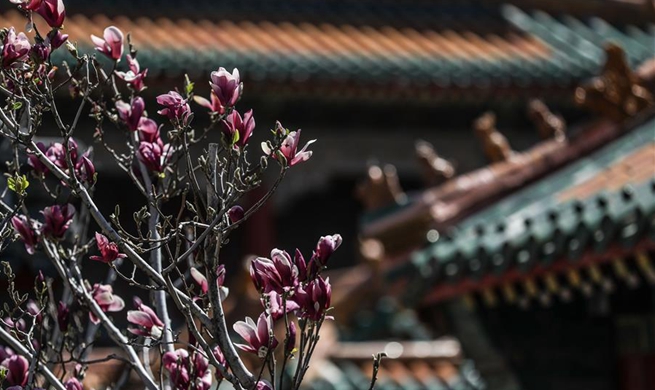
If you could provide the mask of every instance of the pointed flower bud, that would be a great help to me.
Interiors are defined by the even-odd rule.
[[[243,218],[245,214],[243,209],[240,205],[235,205],[228,210],[227,214],[231,222],[231,223],[235,223],[239,221]]]

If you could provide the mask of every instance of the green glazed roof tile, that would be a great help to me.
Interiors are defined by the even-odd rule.
[[[412,261],[414,265],[430,263],[436,265],[415,276],[427,281],[429,285],[436,282],[457,280],[463,276],[478,278],[488,272],[499,274],[515,264],[522,271],[530,270],[537,262],[544,265],[563,257],[576,262],[586,250],[591,249],[601,253],[612,243],[618,242],[625,246],[634,245],[648,234],[655,241],[655,166],[650,178],[627,184],[616,190],[602,190],[582,199],[559,200],[559,196],[569,189],[580,185],[633,156],[644,155],[655,145],[655,118],[651,118],[627,134],[589,156],[585,157],[466,219],[453,228],[453,233],[448,240],[440,240],[415,254]]]

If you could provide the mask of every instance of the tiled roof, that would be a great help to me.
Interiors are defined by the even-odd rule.
[[[332,348],[333,353],[325,360],[316,363],[320,365],[319,373],[308,381],[307,389],[324,390],[357,390],[369,388],[373,369],[372,356],[383,351],[388,355],[382,361],[375,388],[379,390],[405,389],[420,390],[481,390],[487,388],[472,362],[461,358],[459,341],[447,338],[433,341],[407,342],[388,341],[339,343]]]
[[[512,280],[528,277],[531,272],[566,271],[566,262],[572,265],[578,263],[592,264],[595,258],[605,261],[628,256],[638,247],[643,251],[655,248],[655,117],[649,120],[631,132],[600,150],[489,207],[456,225],[451,236],[443,238],[413,256],[411,266],[420,273],[419,279],[430,282],[413,292],[421,297],[430,286],[442,286],[447,289],[454,284],[461,283],[475,290],[477,282],[486,275],[511,275]],[[446,295],[432,294],[431,299],[443,299]]]
[[[418,99],[442,96],[444,91],[477,90],[458,98],[486,98],[503,94],[515,95],[533,86],[545,92],[568,89],[581,78],[594,74],[602,61],[602,43],[608,38],[618,40],[625,48],[633,64],[642,62],[652,51],[654,32],[642,27],[630,26],[620,29],[597,19],[586,22],[569,16],[556,19],[542,12],[526,13],[510,5],[502,9],[492,3],[483,5],[472,2],[413,2],[409,4],[327,1],[303,5],[303,1],[292,1],[288,13],[279,2],[230,2],[230,12],[220,13],[208,5],[193,5],[200,13],[185,13],[183,5],[179,12],[159,14],[151,11],[170,3],[150,1],[151,6],[130,1],[106,14],[91,12],[89,2],[69,3],[65,30],[88,51],[89,34],[99,35],[105,26],[114,25],[131,34],[139,50],[139,57],[143,67],[148,67],[150,76],[180,77],[184,72],[195,76],[204,75],[220,66],[237,67],[256,90],[260,81],[279,92],[314,93],[329,90],[345,94],[353,90],[366,89],[372,95],[406,95]],[[7,10],[0,17],[0,24],[22,26],[26,22],[15,10]]]

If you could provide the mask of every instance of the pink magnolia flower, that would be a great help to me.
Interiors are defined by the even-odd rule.
[[[216,346],[213,350],[213,354],[216,359],[223,367],[227,367],[227,361],[224,355],[219,346]],[[220,370],[216,370],[215,372],[215,376],[218,381],[222,380],[224,378]]]
[[[38,9],[40,7],[43,0],[10,0],[10,2],[16,4],[20,5],[23,9],[28,10],[34,11]]]
[[[96,303],[98,304],[103,312],[117,312],[122,310],[125,305],[123,299],[113,294],[113,290],[111,285],[94,284],[91,294]],[[92,323],[98,324],[100,321],[91,310],[89,312],[89,316]]]
[[[280,294],[288,293],[297,287],[299,282],[298,278],[299,274],[298,268],[287,252],[278,249],[274,249],[271,253],[271,259],[260,257],[252,260],[250,268],[250,275],[256,288],[261,292],[267,293],[274,291]]]
[[[169,373],[170,380],[176,389],[188,389],[190,383],[191,375],[190,371],[191,369],[189,354],[185,349],[178,349],[174,351],[166,352],[162,357],[162,363],[164,367]]]
[[[48,173],[49,171],[45,164],[43,164],[33,152],[28,149],[28,164],[33,168],[36,173],[40,175]],[[42,142],[37,142],[37,147],[44,155],[47,150],[45,146]]]
[[[225,109],[216,95],[212,90],[210,96],[211,101],[207,100],[207,99],[197,95],[193,97],[194,101],[198,104],[209,109],[213,113],[225,114]]]
[[[253,116],[253,110],[247,111],[242,118],[238,111],[234,110],[227,117],[227,119],[222,121],[222,128],[227,140],[230,144],[241,148],[245,147],[255,128],[255,120]]]
[[[158,142],[141,142],[137,152],[137,156],[142,163],[146,166],[146,168],[152,172],[162,173],[165,169],[167,163],[172,155],[173,149],[169,144],[163,145],[160,139]]]
[[[95,168],[92,162],[88,157],[90,153],[86,152],[75,165],[76,176],[82,181],[91,184],[95,183],[95,172],[96,174]]]
[[[332,254],[338,249],[342,242],[342,237],[338,233],[333,235],[325,236],[320,237],[313,254],[312,260],[317,262],[320,267],[324,267]]]
[[[203,294],[207,294],[208,290],[209,290],[208,283],[206,277],[196,268],[191,266],[190,270],[190,274],[191,276],[194,280],[200,287]]]
[[[157,96],[157,103],[165,107],[164,109],[158,111],[159,114],[167,116],[172,121],[177,122],[183,125],[187,125],[187,122],[191,113],[190,107],[187,102],[180,94],[175,91],[169,91],[168,93]]]
[[[127,328],[130,332],[137,335],[159,339],[161,336],[165,325],[151,308],[143,303],[139,298],[135,297],[134,302],[137,310],[128,311],[127,316],[128,322],[144,328]]]
[[[74,139],[70,138],[68,143],[68,147],[66,147],[61,143],[55,143],[51,145],[45,153],[49,160],[51,160],[54,165],[67,172],[68,167],[66,159],[66,149],[70,152],[72,162],[76,163],[78,159],[78,145]]]
[[[222,264],[217,267],[216,274],[217,276],[216,281],[219,292],[221,296],[221,300],[224,300],[227,296],[229,291],[224,285],[226,271],[225,266]],[[209,290],[209,285],[207,280],[204,274],[194,267],[190,267],[190,274],[196,283],[200,286],[202,294],[207,294]]]
[[[330,307],[331,299],[331,286],[328,278],[324,280],[322,277],[318,276],[317,278],[312,280],[297,290],[293,297],[300,307],[298,314],[299,317],[317,321],[321,320]]]
[[[69,37],[68,34],[64,34],[58,29],[53,29],[47,34],[47,39],[50,43],[52,50],[55,50],[65,43]]]
[[[119,249],[116,243],[109,241],[107,237],[97,232],[96,231],[95,235],[97,246],[101,253],[101,256],[90,256],[90,259],[106,263],[110,263],[117,259],[127,257],[126,254],[119,253]]]
[[[130,88],[137,93],[142,91],[146,88],[144,85],[144,80],[147,74],[148,69],[140,70],[140,66],[137,59],[128,54],[127,58],[129,70],[126,72],[119,71],[115,72],[117,76],[121,79],[125,81]]]
[[[211,388],[212,382],[211,372],[207,358],[201,354],[196,352],[191,357],[185,349],[179,349],[175,351],[165,353],[162,358],[162,362],[164,367],[169,373],[170,380],[176,390],[185,390],[189,388],[199,390],[207,390]]]
[[[145,108],[144,100],[140,97],[137,97],[132,100],[130,104],[122,101],[116,101],[116,108],[120,119],[124,121],[127,125],[129,129],[133,131],[137,129],[144,112]]]
[[[26,311],[35,318],[37,323],[40,323],[42,320],[42,310],[33,299],[29,299],[26,305]]]
[[[40,224],[34,220],[30,219],[23,215],[18,215],[13,217],[12,218],[11,223],[15,230],[20,236],[24,243],[26,251],[30,254],[35,254],[35,247],[38,242],[39,238]]]
[[[43,235],[56,239],[62,239],[72,222],[72,219],[75,213],[75,209],[70,203],[62,206],[58,205],[47,207],[41,212],[45,219],[45,221],[42,227],[41,231]]]
[[[191,378],[194,385],[192,388],[198,390],[209,390],[213,382],[211,372],[209,368],[209,364],[208,359],[201,354],[196,352],[193,357],[193,366],[194,370]]]
[[[27,59],[31,46],[27,37],[23,32],[16,34],[15,30],[12,26],[8,31],[3,42],[2,53],[2,66],[5,68],[22,66]]]
[[[255,390],[273,390],[273,388],[269,381],[263,380],[261,380],[256,383]]]
[[[0,366],[6,367],[7,373],[5,379],[8,385],[26,386],[28,378],[29,362],[25,357],[18,355],[14,355],[0,362]]]
[[[55,28],[60,28],[63,24],[66,14],[64,5],[62,0],[42,0],[40,7],[35,11],[42,16],[44,20],[48,23],[50,27]]]
[[[163,145],[163,144],[160,138],[160,128],[155,121],[149,118],[145,117],[141,117],[137,128],[139,136],[140,141],[152,143],[156,143],[157,142]]]
[[[51,51],[51,47],[49,41],[48,40],[44,41],[38,41],[31,47],[30,52],[30,56],[37,64],[41,64],[45,62],[49,59]]]
[[[235,343],[235,346],[244,351],[253,353],[263,359],[268,355],[269,351],[277,348],[278,342],[273,335],[272,320],[271,316],[263,313],[258,318],[257,325],[250,317],[246,317],[246,321],[238,321],[233,326],[234,331],[242,337],[246,344],[241,344]]]
[[[297,130],[289,133],[283,141],[278,153],[285,158],[287,167],[293,166],[301,162],[307,161],[312,155],[312,151],[307,151],[306,148],[317,140],[311,140],[299,151],[297,150],[301,133],[301,130]],[[272,151],[266,143],[262,143],[262,149],[266,155],[271,155]]]
[[[231,74],[225,68],[221,67],[218,70],[211,73],[211,80],[210,85],[221,107],[217,112],[224,113],[226,108],[234,106],[238,100],[242,93],[243,86],[240,80],[239,70],[235,68]]]
[[[123,55],[124,45],[123,46],[124,36],[121,30],[114,26],[106,27],[103,33],[103,39],[91,34],[91,39],[96,46],[96,50],[118,63]]]
[[[265,295],[267,296],[261,298],[261,302],[266,309],[268,313],[272,316],[273,320],[276,321],[284,317],[285,314],[299,309],[300,307],[296,302],[290,299],[287,299],[285,304],[283,297],[275,291],[272,291]]]
[[[66,389],[67,390],[83,390],[83,386],[77,378],[71,378],[66,381],[64,385]]]

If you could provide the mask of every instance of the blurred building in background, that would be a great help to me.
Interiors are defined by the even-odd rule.
[[[655,119],[652,106],[655,66],[655,5],[649,0],[430,0],[241,0],[180,2],[168,0],[67,1],[66,33],[85,51],[91,51],[89,36],[112,24],[130,33],[143,69],[148,67],[149,111],[155,112],[154,96],[182,85],[185,72],[196,82],[196,94],[208,96],[208,74],[219,67],[239,68],[246,88],[239,110],[254,109],[257,125],[252,145],[278,120],[291,129],[302,127],[304,136],[318,139],[312,160],[295,167],[280,188],[274,202],[246,224],[224,256],[230,270],[237,271],[245,254],[265,255],[273,246],[309,252],[319,235],[340,232],[345,240],[332,265],[344,267],[333,274],[336,324],[315,367],[310,386],[317,389],[360,389],[369,386],[373,352],[386,351],[377,389],[650,389],[655,387],[655,317],[653,256],[655,195]],[[98,202],[109,211],[118,202],[127,217],[138,207],[127,182],[103,148],[95,148],[96,165],[102,178],[97,185]],[[24,19],[7,3],[0,5],[2,26],[25,24]],[[201,128],[209,119],[197,114],[193,122]],[[80,141],[92,143],[91,127]],[[72,106],[62,114],[75,115]]]

